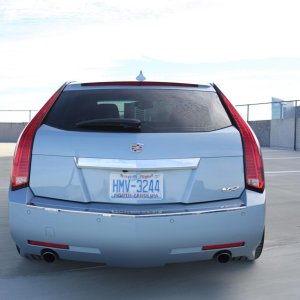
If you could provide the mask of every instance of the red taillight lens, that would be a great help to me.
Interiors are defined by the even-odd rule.
[[[203,245],[202,250],[209,250],[222,249],[238,247],[241,247],[245,245],[245,242],[235,242],[237,243],[232,243],[222,244],[210,245],[204,246]]]
[[[237,127],[241,135],[244,151],[245,178],[245,185],[247,189],[253,190],[262,193],[264,190],[265,185],[263,163],[261,155],[259,146],[254,134],[249,126],[243,119],[239,114],[235,108],[226,97],[214,83],[213,86],[214,87],[233,124]]]
[[[64,244],[60,244],[44,242],[29,240],[28,239],[28,244],[38,246],[53,248],[65,249],[69,249],[69,246]]]
[[[11,186],[12,190],[13,190],[28,186],[29,182],[30,165],[31,159],[31,154],[33,143],[34,137],[37,130],[41,124],[47,113],[58,97],[64,88],[68,84],[66,83],[58,90],[54,94],[41,109],[30,122],[23,131],[18,141],[15,152],[13,163],[11,178]]]

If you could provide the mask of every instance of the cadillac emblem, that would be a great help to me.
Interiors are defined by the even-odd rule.
[[[131,147],[131,151],[137,153],[138,153],[142,152],[143,148],[143,144],[137,143],[136,144],[132,144]]]

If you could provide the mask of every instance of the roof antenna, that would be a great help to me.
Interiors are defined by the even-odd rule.
[[[137,80],[142,82],[142,81],[146,80],[146,76],[145,78],[142,72],[142,69],[139,74],[136,78]]]

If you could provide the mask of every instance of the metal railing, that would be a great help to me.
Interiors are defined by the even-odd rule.
[[[256,134],[261,144],[267,146],[291,149],[300,150],[300,100],[292,100],[288,101],[278,101],[240,105],[235,105],[241,115],[250,125]]]
[[[247,122],[251,121],[264,120],[281,119],[286,118],[286,108],[287,104],[291,104],[295,108],[300,107],[300,100],[289,100],[291,101],[269,102],[264,102],[260,103],[248,104],[236,105],[237,109],[242,116]],[[18,110],[10,109],[4,110],[0,109],[0,123],[8,122],[10,123],[17,122],[22,123],[31,121],[32,119],[39,110],[34,109],[28,110]],[[295,118],[300,116],[300,111],[298,112],[299,116],[296,116],[297,112],[297,109],[294,110]],[[274,110],[276,113],[275,115]]]
[[[278,119],[282,119],[287,118],[287,108],[289,108],[289,112],[288,117],[296,117],[297,110],[296,108],[300,106],[300,100],[290,100],[288,101],[269,102],[265,102],[250,104],[244,104],[235,106],[244,119],[248,122],[250,121],[267,120]],[[291,107],[294,107],[294,112],[295,116],[292,114],[291,116]]]
[[[27,123],[32,120],[32,119],[38,111],[38,110],[33,109],[29,110],[18,110],[8,109],[6,110],[0,110],[0,123]]]
[[[237,109],[242,116],[250,125],[256,134],[261,144],[262,145],[268,147],[275,147],[300,150],[300,100],[292,100],[290,101],[285,101],[269,102],[250,104],[236,105]],[[27,123],[32,120],[32,119],[38,111],[34,109],[28,110],[11,110],[0,110],[0,123]]]

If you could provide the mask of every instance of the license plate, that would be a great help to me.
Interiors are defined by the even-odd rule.
[[[124,173],[110,173],[110,199],[126,199],[130,198],[135,199],[155,199],[159,200],[163,199],[163,174],[156,172],[141,172],[139,173],[128,172]]]

